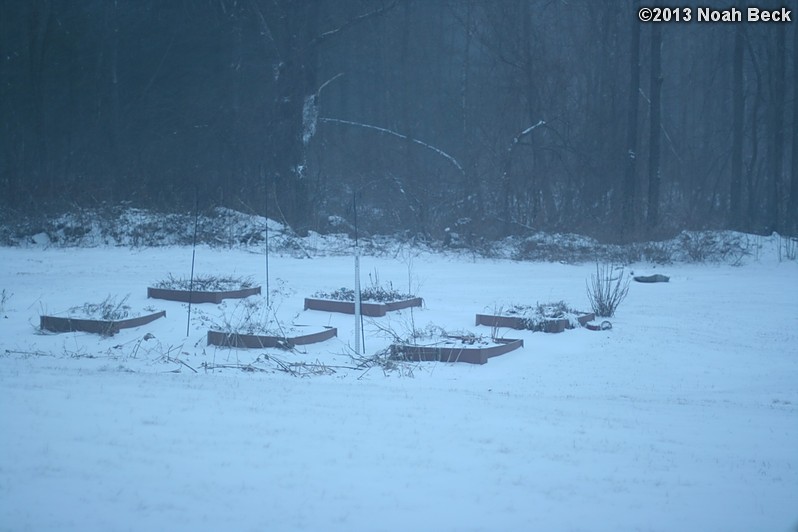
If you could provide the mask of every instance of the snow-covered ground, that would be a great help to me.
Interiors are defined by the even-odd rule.
[[[503,336],[524,338],[525,348],[490,360],[487,365],[414,363],[386,375],[381,368],[353,369],[354,317],[303,310],[304,296],[353,284],[352,258],[339,256],[312,258],[270,257],[272,304],[283,324],[338,327],[338,338],[294,351],[221,349],[204,345],[208,321],[235,321],[245,307],[238,301],[193,306],[190,330],[186,338],[186,304],[147,299],[146,287],[169,274],[189,275],[190,247],[58,249],[0,248],[0,290],[5,290],[0,321],[0,530],[614,530],[795,530],[798,525],[798,262],[778,262],[772,239],[756,257],[747,257],[741,266],[682,264],[667,266],[631,265],[635,273],[666,273],[670,284],[633,284],[609,331],[572,330],[558,335],[502,330]],[[366,320],[366,350],[371,354],[390,344],[386,328],[402,334],[429,324],[488,335],[490,328],[474,326],[474,315],[511,303],[561,301],[589,311],[584,283],[596,266],[451,257],[398,247],[394,255],[362,258],[364,285],[370,273],[402,290],[409,287],[425,299],[425,308]],[[167,318],[105,338],[85,333],[43,334],[38,329],[39,317],[110,296],[124,297],[136,311],[151,306],[167,311]],[[196,253],[197,274],[242,275],[263,283],[266,261],[261,253],[200,247]],[[265,351],[286,363],[303,362],[328,369],[328,374],[299,378],[278,370],[262,356]],[[243,371],[232,366],[249,364],[268,371]],[[206,370],[202,364],[229,367]]]

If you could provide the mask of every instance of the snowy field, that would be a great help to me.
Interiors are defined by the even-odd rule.
[[[294,351],[226,349],[205,345],[208,321],[236,318],[241,302],[195,305],[186,338],[187,305],[146,298],[146,287],[169,274],[189,275],[191,248],[179,247],[135,249],[104,247],[86,249],[0,248],[0,290],[5,290],[0,325],[0,530],[310,530],[371,531],[564,530],[795,531],[798,527],[798,262],[778,262],[773,242],[765,238],[763,250],[738,266],[711,264],[631,265],[635,274],[662,273],[672,276],[670,284],[633,284],[609,331],[572,330],[559,334],[501,331],[507,337],[524,338],[525,348],[490,360],[488,364],[412,363],[397,371],[353,369],[354,321],[351,316],[303,310],[304,296],[353,284],[351,257],[270,257],[274,309],[282,324],[338,327],[338,338]],[[490,328],[474,326],[474,315],[511,303],[560,301],[589,311],[584,283],[596,266],[478,259],[400,249],[395,256],[362,257],[363,284],[371,273],[403,290],[409,286],[426,300],[424,309],[365,320],[366,350],[372,354],[390,344],[385,328],[401,333],[430,324],[489,335]],[[152,306],[167,311],[167,318],[105,338],[85,333],[42,334],[38,329],[40,313],[64,314],[70,307],[103,300],[109,294],[124,297],[134,310]],[[266,266],[262,253],[201,247],[196,252],[196,273],[246,276],[262,284]],[[327,374],[296,377],[261,362],[264,351],[283,360],[327,367]],[[246,372],[234,367],[251,363],[267,371]]]

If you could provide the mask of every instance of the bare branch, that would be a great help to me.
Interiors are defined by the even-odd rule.
[[[343,76],[344,74],[345,73],[341,72],[339,73],[323,83],[318,89],[316,92],[316,97],[318,98],[325,87],[337,79]]]
[[[537,128],[546,124],[545,120],[539,120],[539,122],[530,126],[521,132],[515,137],[513,139],[506,151],[506,157],[502,177],[502,181],[506,180],[510,170],[512,151],[522,138],[528,135]]]
[[[327,31],[315,38],[309,43],[309,47],[315,46],[344,31],[351,27],[356,25],[368,19],[379,16],[393,9],[399,2],[399,0],[394,0],[391,4],[361,15],[347,21],[340,26],[332,30]]]
[[[279,63],[283,61],[280,50],[275,39],[273,34],[265,17],[262,12],[258,6],[255,2],[251,0],[250,3],[253,9],[258,16],[262,27],[263,32],[271,43],[274,50],[277,56]]]
[[[332,118],[319,118],[320,123],[321,122],[353,126],[368,129],[391,135],[401,139],[410,141],[434,152],[449,160],[461,173],[465,173],[463,168],[455,158],[442,150],[436,147],[422,141],[385,128],[367,124]]]
[[[546,124],[545,120],[539,120],[539,122],[527,128],[517,135],[513,140],[511,144],[508,148],[508,152],[512,150],[514,146],[518,144],[522,138],[529,134],[537,128]]]

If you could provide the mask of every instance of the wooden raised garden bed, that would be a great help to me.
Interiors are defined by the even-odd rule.
[[[380,317],[385,316],[387,312],[399,310],[412,307],[421,307],[423,303],[423,299],[418,297],[408,299],[383,303],[369,302],[361,302],[361,311],[362,315],[372,317]],[[351,301],[346,301],[312,298],[305,298],[304,306],[305,310],[315,310],[351,314],[355,314],[355,303]]]
[[[208,331],[207,338],[207,345],[213,345],[225,347],[248,348],[270,348],[275,347],[287,349],[299,345],[306,345],[321,342],[337,336],[337,329],[332,327],[325,327],[322,331],[312,334],[287,337],[233,333],[235,332]]]
[[[391,354],[393,356],[415,361],[462,362],[476,364],[486,364],[488,359],[497,356],[513,351],[523,346],[523,340],[517,339],[495,339],[491,340],[499,345],[426,345],[392,344],[390,348]]]
[[[68,332],[79,331],[99,334],[107,336],[111,336],[118,332],[122,329],[142,326],[166,315],[166,311],[161,311],[138,317],[115,320],[103,320],[82,318],[47,316],[47,315],[40,316],[40,328],[53,332]]]
[[[528,319],[520,316],[506,316],[498,315],[476,314],[476,325],[483,325],[491,327],[501,327],[510,328],[518,330],[529,330]],[[552,333],[560,333],[567,329],[573,328],[570,321],[564,318],[552,318],[543,320],[541,324],[543,332]],[[577,319],[581,326],[585,326],[589,322],[595,319],[595,315],[591,313],[577,315]]]
[[[225,299],[240,299],[255,295],[261,294],[261,286],[256,286],[232,290],[208,291],[196,291],[149,287],[147,293],[148,298],[154,298],[189,303],[212,303],[219,304]]]

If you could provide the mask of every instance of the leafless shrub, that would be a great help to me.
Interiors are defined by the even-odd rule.
[[[386,323],[378,320],[371,320],[371,324],[385,337],[390,339],[394,343],[400,344],[415,345],[420,341],[436,337],[443,337],[448,334],[443,328],[437,325],[430,323],[424,328],[416,327],[415,321],[412,316],[407,319],[394,320]]]
[[[243,289],[253,287],[254,283],[251,278],[214,275],[196,276],[192,279],[175,277],[170,273],[166,278],[159,281],[154,284],[155,288],[179,290],[212,291],[221,291]]]
[[[687,259],[692,262],[725,262],[735,265],[739,265],[744,257],[751,254],[751,243],[746,235],[728,232],[714,232],[710,231],[700,232],[685,232],[680,235],[679,243]]]
[[[89,318],[113,321],[125,319],[130,316],[131,307],[126,304],[130,294],[128,294],[118,302],[115,296],[108,295],[106,299],[99,303],[85,303],[81,306],[73,307],[69,309],[69,314],[79,314]]]
[[[378,368],[382,370],[384,375],[397,374],[400,376],[413,377],[415,370],[420,363],[397,358],[390,348],[386,348],[372,355],[356,355],[350,354],[351,359],[357,369],[363,370],[362,374],[357,379],[363,378],[371,369]]]
[[[779,261],[781,262],[785,260],[794,261],[798,258],[798,237],[781,236],[778,249],[778,253]]]
[[[13,294],[9,292],[5,289],[0,290],[0,313],[5,312],[6,306],[8,302],[13,295]]]
[[[212,329],[220,331],[254,335],[279,335],[282,328],[275,315],[272,308],[266,305],[261,298],[251,298],[237,300],[228,313],[227,309],[228,305],[224,304],[222,315],[215,319],[202,318]]]
[[[586,281],[587,289],[587,295],[594,313],[599,317],[613,317],[620,303],[627,297],[631,278],[625,275],[623,267],[617,272],[612,264],[603,264],[596,263],[596,273],[591,275],[590,282]]]
[[[377,270],[368,274],[369,281],[368,286],[361,289],[361,300],[383,303],[411,299],[417,296],[412,294],[403,292],[394,288],[393,283],[389,282],[387,286],[381,284]],[[312,297],[341,301],[355,301],[355,290],[343,287],[330,292],[320,291],[316,292]]]
[[[643,244],[642,255],[644,259],[650,262],[663,265],[673,263],[673,246],[668,242],[651,242],[644,245]]]

